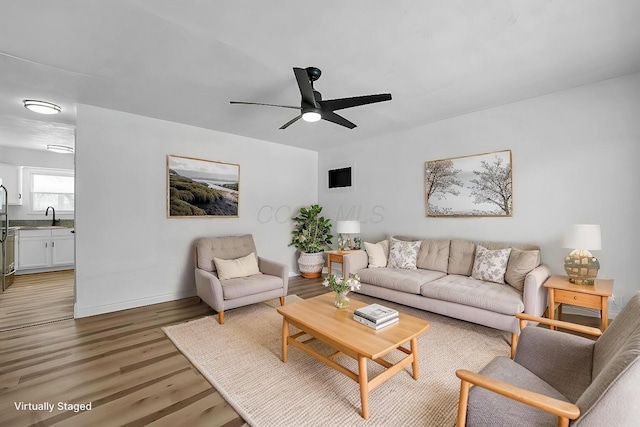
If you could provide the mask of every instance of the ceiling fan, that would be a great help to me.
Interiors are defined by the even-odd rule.
[[[309,67],[305,69],[293,67],[293,71],[301,94],[301,102],[300,106],[293,106],[237,101],[230,101],[231,104],[258,105],[286,108],[299,110],[300,114],[280,127],[279,129],[285,129],[300,119],[310,122],[314,122],[322,119],[352,129],[356,127],[356,125],[343,117],[334,112],[338,110],[369,104],[391,100],[391,94],[388,93],[327,100],[323,100],[320,92],[316,91],[313,86],[313,82],[319,79],[321,75],[321,70],[315,67]]]

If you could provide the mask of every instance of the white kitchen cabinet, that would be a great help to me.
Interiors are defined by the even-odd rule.
[[[19,230],[19,263],[18,270],[28,269],[47,268],[51,266],[51,230]]]
[[[54,229],[50,231],[52,235],[51,242],[51,266],[58,266],[73,265],[75,261],[75,252],[74,230],[70,229]]]
[[[10,164],[0,163],[0,180],[2,181],[2,185],[7,189],[8,201],[8,205],[22,205],[22,182],[23,168],[24,167]]]
[[[18,270],[43,269],[51,270],[62,269],[66,267],[72,267],[75,261],[74,250],[74,243],[75,245],[73,229],[63,229],[25,230],[18,230]]]

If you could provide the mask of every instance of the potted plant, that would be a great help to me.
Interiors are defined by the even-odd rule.
[[[316,204],[306,208],[301,208],[299,214],[292,219],[296,222],[292,235],[292,240],[289,246],[294,246],[299,249],[301,253],[298,262],[300,272],[303,277],[308,278],[316,278],[321,276],[322,270],[324,264],[323,251],[331,244],[331,240],[333,236],[329,234],[331,226],[330,220],[319,215],[323,208]]]

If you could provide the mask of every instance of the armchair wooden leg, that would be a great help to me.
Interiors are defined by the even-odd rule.
[[[511,336],[511,349],[510,358],[514,360],[515,356],[518,340],[519,337],[518,334],[512,333]]]
[[[280,297],[279,298],[281,306],[284,306],[285,298],[284,296]]]
[[[224,324],[224,311],[219,311],[218,314],[218,321],[220,325]]]
[[[458,413],[456,427],[464,427],[466,424],[467,409],[468,401],[468,396],[471,383],[467,382],[468,381],[461,380],[461,384],[460,391]]]

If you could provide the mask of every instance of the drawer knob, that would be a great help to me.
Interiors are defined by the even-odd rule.
[[[576,300],[577,300],[577,296],[574,296],[573,299]]]

